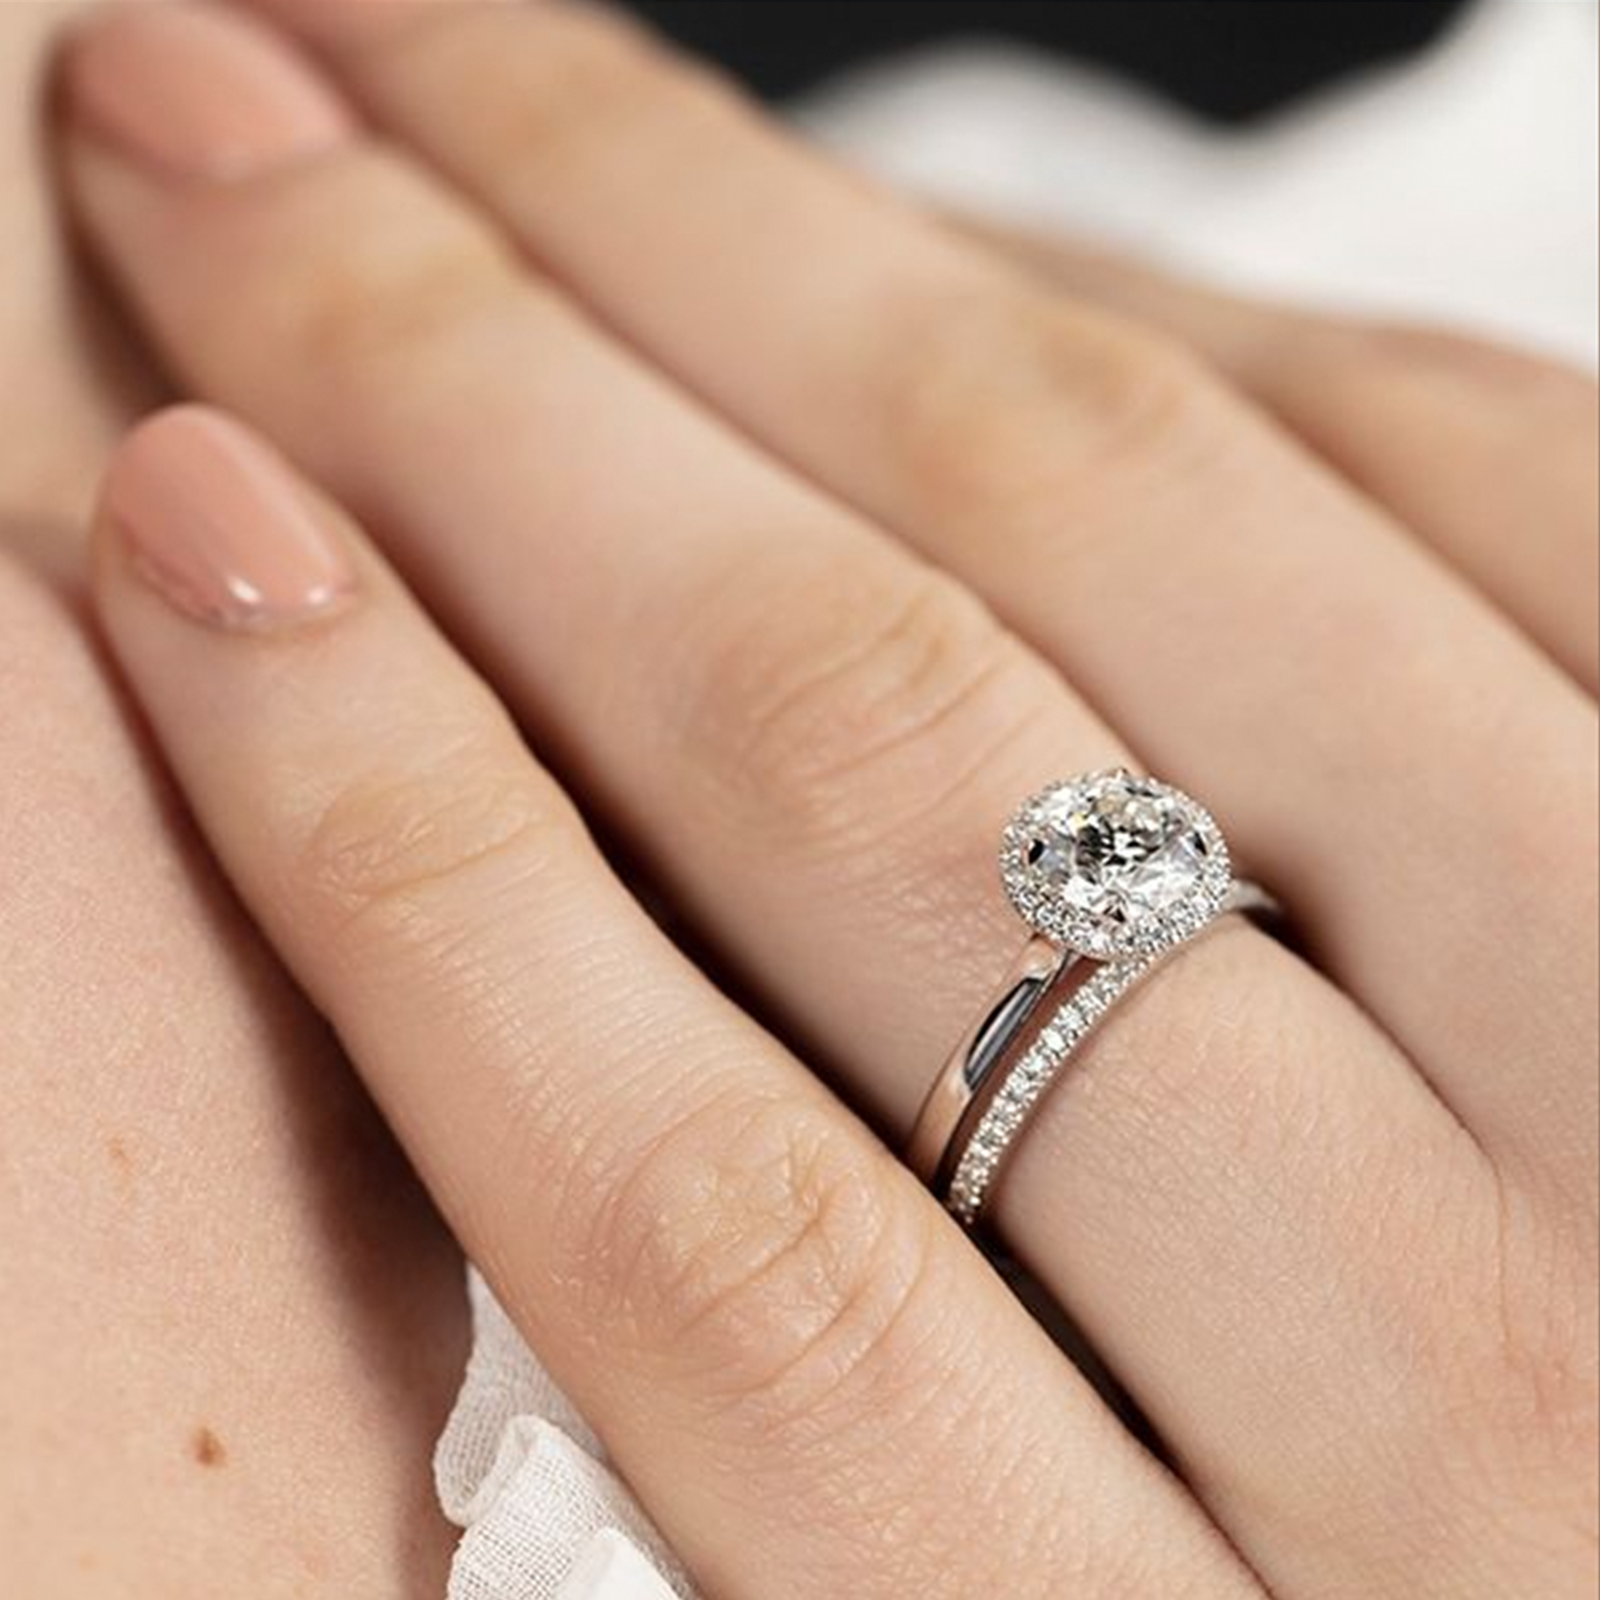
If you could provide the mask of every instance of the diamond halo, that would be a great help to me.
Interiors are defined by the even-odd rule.
[[[1213,817],[1187,794],[1154,779],[1117,768],[1055,783],[1029,798],[1011,819],[1003,836],[1000,859],[1004,887],[1020,916],[1037,932],[1066,949],[1106,962],[1153,954],[1192,938],[1224,909],[1233,880],[1227,845]]]

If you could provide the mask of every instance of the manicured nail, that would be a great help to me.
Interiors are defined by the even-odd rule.
[[[324,510],[311,502],[285,463],[243,427],[209,408],[190,406],[167,411],[141,425],[126,441],[111,466],[102,497],[102,517],[111,531],[123,540],[133,569],[173,605],[195,619],[225,628],[262,630],[299,623],[328,611],[354,593],[355,573],[347,552]]]
[[[137,4],[109,8],[78,29],[68,48],[65,77],[68,104],[94,132],[139,162],[178,176],[224,180],[245,178],[326,152],[349,138],[355,123],[344,103],[291,46],[263,24],[231,9],[185,0],[142,0]]]

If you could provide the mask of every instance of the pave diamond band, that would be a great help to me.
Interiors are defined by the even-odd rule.
[[[1019,1057],[998,1076],[993,1097],[988,1101],[954,1165],[944,1199],[949,1210],[968,1227],[977,1223],[1007,1154],[1035,1108],[1081,1044],[1115,1004],[1181,947],[1173,944],[1155,951],[1093,966],[1086,978],[1069,994]],[[1272,903],[1251,884],[1235,884],[1218,913],[1270,911]]]
[[[1230,912],[1269,914],[1276,906],[1261,889],[1233,877],[1228,848],[1213,818],[1191,798],[1154,779],[1119,770],[1087,774],[1049,787],[1025,801],[1005,829],[1000,850],[1001,877],[1014,907],[1035,934],[978,1022],[959,1042],[926,1100],[908,1149],[908,1161],[967,1227],[977,1224],[1006,1158],[1035,1108],[1079,1046],[1111,1008],[1176,950]],[[1054,1012],[1023,1042],[1028,1024],[1048,1001]]]

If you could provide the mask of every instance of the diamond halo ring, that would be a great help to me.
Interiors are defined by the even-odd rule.
[[[978,1223],[1004,1162],[1032,1112],[1077,1048],[1114,1004],[1172,953],[1229,913],[1269,914],[1277,908],[1264,890],[1234,877],[1228,847],[1213,817],[1188,795],[1153,778],[1114,768],[1056,783],[1026,799],[1005,828],[999,853],[1002,882],[1013,906],[1033,935],[980,1019],[957,1044],[922,1108],[908,1151],[908,1161],[966,1226]],[[1042,1025],[1031,1027],[1047,999],[1056,1002]]]

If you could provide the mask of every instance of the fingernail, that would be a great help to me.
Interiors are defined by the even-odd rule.
[[[172,605],[192,618],[223,628],[261,630],[303,622],[336,607],[355,591],[355,574],[348,553],[321,508],[312,503],[284,462],[239,424],[208,408],[189,406],[167,411],[139,426],[123,445],[110,469],[102,497],[102,516],[110,531],[124,542],[133,570]]]
[[[344,103],[287,42],[247,15],[185,0],[141,0],[138,4],[110,8],[81,27],[69,44],[64,74],[68,105],[96,133],[142,164],[179,176],[227,180],[246,178],[323,153],[349,139],[355,123]]]

